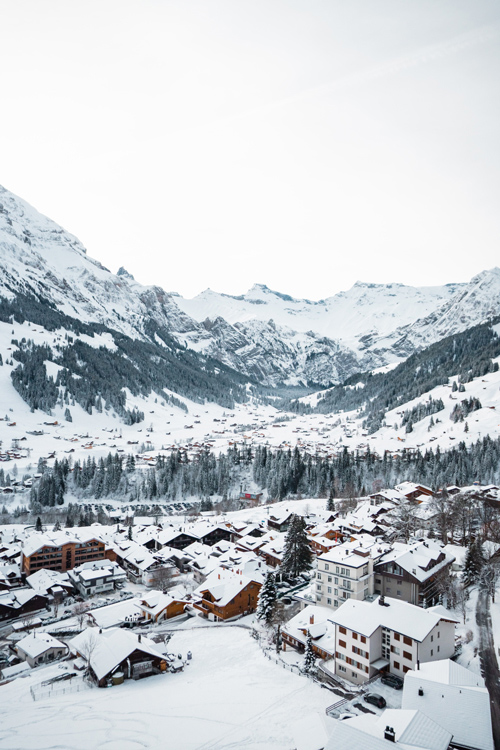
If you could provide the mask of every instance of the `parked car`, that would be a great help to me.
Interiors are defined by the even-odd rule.
[[[382,695],[372,693],[368,693],[363,696],[364,701],[373,705],[379,708],[383,708],[386,706],[386,702]]]
[[[397,690],[402,689],[404,684],[404,680],[400,677],[396,675],[390,673],[386,673],[381,676],[381,681],[382,683],[391,687]]]

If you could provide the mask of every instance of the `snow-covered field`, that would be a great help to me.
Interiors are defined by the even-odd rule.
[[[169,651],[185,655],[190,649],[194,657],[183,673],[161,675],[107,689],[95,689],[33,702],[29,690],[31,685],[58,671],[54,665],[26,679],[19,679],[0,688],[0,748],[7,750],[91,750],[138,750],[144,748],[186,750],[241,748],[251,749],[294,748],[294,723],[307,715],[324,713],[335,697],[330,691],[322,689],[304,676],[296,675],[266,659],[247,629],[236,627],[214,627],[176,632],[169,644]]]

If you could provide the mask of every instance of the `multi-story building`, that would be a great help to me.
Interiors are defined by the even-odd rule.
[[[65,531],[55,532],[48,534],[35,534],[26,541],[21,553],[21,570],[27,576],[43,568],[62,571],[67,571],[85,562],[104,559],[106,551],[104,542],[88,529],[73,529]]]
[[[77,590],[84,596],[89,596],[115,590],[117,584],[126,580],[126,572],[115,562],[107,560],[97,560],[99,561],[87,562],[73,569],[69,574],[70,579]]]
[[[360,685],[380,671],[387,671],[402,677],[421,663],[448,658],[455,653],[455,626],[458,621],[442,606],[425,609],[391,598],[379,597],[372,602],[351,600],[332,613],[331,620],[336,626],[335,674]]]
[[[439,598],[439,579],[455,560],[454,556],[447,552],[439,542],[429,540],[410,545],[398,543],[394,543],[391,550],[382,556],[374,567],[374,593],[378,595],[386,595],[403,600],[412,604],[423,606],[435,604]]]
[[[315,599],[315,604],[336,608],[342,605],[348,599],[363,600],[370,596],[374,593],[373,582],[373,572],[374,564],[391,548],[385,543],[368,538],[364,541],[357,540],[339,545],[317,558],[317,572],[313,582]]]

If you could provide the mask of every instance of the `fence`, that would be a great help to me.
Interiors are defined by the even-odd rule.
[[[68,684],[61,685],[60,683],[55,683],[50,686],[41,684],[30,687],[30,692],[33,700],[37,701],[56,696],[67,694],[72,694],[91,689],[94,685],[84,680],[79,680],[76,682],[72,682]]]

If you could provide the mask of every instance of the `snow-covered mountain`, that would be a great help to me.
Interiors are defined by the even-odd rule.
[[[13,299],[19,292],[33,296],[70,317],[86,323],[98,324],[136,339],[164,346],[159,330],[202,359],[213,358],[241,374],[266,385],[308,383],[324,386],[342,381],[357,371],[371,369],[395,362],[447,335],[461,331],[500,312],[500,270],[483,271],[468,284],[453,284],[437,287],[411,287],[398,284],[370,284],[358,282],[349,290],[316,302],[292,298],[257,283],[245,295],[234,297],[207,290],[190,301],[156,286],[143,286],[122,268],[116,275],[88,256],[79,240],[18,197],[0,186],[0,298]]]
[[[372,284],[357,282],[350,290],[341,292],[324,300],[316,301],[294,298],[269,289],[264,284],[256,284],[246,294],[237,297],[217,293],[209,289],[192,299],[177,298],[177,305],[187,314],[199,321],[209,318],[222,317],[230,323],[246,324],[250,320],[273,321],[278,325],[303,333],[312,331],[320,336],[335,340],[354,350],[365,348],[362,342],[366,337],[388,335],[398,328],[409,324],[430,314],[450,299],[465,285],[454,284],[438,287],[410,287],[400,284]]]

